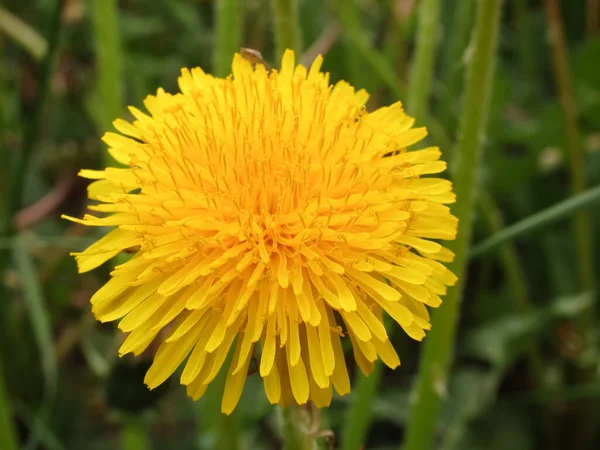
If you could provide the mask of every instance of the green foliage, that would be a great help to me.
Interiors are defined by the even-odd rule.
[[[459,127],[465,110],[465,70],[474,54],[469,42],[481,0],[440,0],[435,35],[426,43],[422,65],[414,66],[420,46],[420,9],[397,8],[414,2],[389,0],[332,1],[302,0],[287,20],[299,24],[298,30],[281,24],[273,17],[272,6],[288,7],[294,1],[141,0],[119,1],[74,0],[66,2],[59,28],[52,23],[59,0],[28,1],[6,0],[0,9],[0,206],[3,234],[0,238],[0,343],[0,427],[0,447],[8,444],[11,421],[20,447],[56,449],[281,449],[282,441],[276,409],[267,403],[258,374],[250,376],[236,414],[226,419],[218,413],[224,380],[215,383],[199,403],[190,402],[175,376],[161,388],[148,392],[142,378],[156,348],[136,359],[116,357],[122,337],[113,324],[98,324],[90,313],[89,298],[107,279],[110,266],[79,276],[68,251],[79,251],[107,230],[75,227],[58,218],[61,212],[80,216],[85,207],[85,185],[75,177],[78,168],[102,168],[105,153],[100,138],[119,113],[128,120],[127,104],[143,108],[143,99],[160,87],[173,93],[181,67],[200,67],[226,76],[231,53],[240,46],[258,49],[275,68],[282,58],[274,48],[285,44],[326,53],[324,66],[333,81],[344,79],[371,92],[370,109],[411,98],[423,115],[418,121],[429,128],[428,145],[440,145],[452,172]],[[580,368],[598,369],[598,332],[585,337],[574,325],[576,317],[587,315],[592,330],[598,330],[598,318],[591,313],[598,296],[579,289],[574,235],[568,223],[577,208],[589,211],[594,235],[600,227],[599,197],[600,165],[600,37],[583,33],[587,2],[571,2],[563,10],[579,129],[584,140],[587,191],[572,197],[563,110],[556,94],[544,1],[505,0],[487,129],[481,134],[483,155],[474,177],[489,198],[496,227],[509,226],[497,233],[491,231],[481,202],[475,207],[471,258],[468,263],[453,362],[446,383],[434,386],[442,395],[441,413],[435,422],[435,448],[447,450],[523,450],[572,448],[573,421],[582,400],[599,402],[600,381],[580,381]],[[333,404],[317,421],[317,431],[333,431],[337,448],[375,450],[398,448],[405,438],[412,402],[409,393],[418,374],[418,360],[423,347],[394,332],[389,334],[403,362],[395,372],[379,367],[375,377],[357,380],[350,397],[334,397]],[[528,307],[517,311],[514,284],[518,272]],[[541,359],[542,377],[533,377],[530,362],[533,351]],[[597,429],[585,448],[598,448],[600,437]],[[290,33],[286,41],[275,37],[276,24]],[[511,272],[506,261],[516,261],[519,267]],[[593,249],[600,264],[600,245]],[[354,375],[354,364],[349,354],[348,365]]]

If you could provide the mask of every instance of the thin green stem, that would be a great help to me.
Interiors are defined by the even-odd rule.
[[[62,11],[65,0],[58,0],[49,27],[50,32],[48,50],[42,64],[41,73],[34,110],[23,137],[23,143],[21,151],[17,153],[15,164],[11,169],[12,177],[9,183],[0,220],[0,236],[7,236],[12,234],[12,215],[20,208],[29,162],[34,151],[41,131],[41,126],[45,108],[51,92],[51,83],[58,54],[61,33],[63,28],[61,18]]]
[[[0,29],[14,41],[20,45],[24,49],[37,61],[41,61],[46,54],[48,45],[45,39],[33,28],[16,16],[5,9],[0,7]]]
[[[298,0],[271,0],[274,28],[274,32],[276,52],[276,58],[280,59],[286,49],[293,49],[299,59],[302,51],[302,41],[301,30],[299,25]]]
[[[234,54],[240,50],[242,40],[243,16],[244,9],[243,4],[240,0],[217,0],[215,8],[216,38],[214,52],[214,64],[213,71],[216,76],[224,77],[231,73],[231,62]]]
[[[365,442],[371,417],[371,412],[374,398],[377,392],[382,373],[382,364],[377,362],[372,373],[368,376],[358,373],[352,395],[352,401],[343,426],[341,441],[342,445],[341,450],[355,450],[360,448]]]
[[[418,12],[419,20],[416,37],[416,47],[414,59],[411,69],[409,80],[410,80],[410,88],[407,99],[407,109],[410,115],[416,118],[417,122],[425,123],[428,113],[428,103],[430,96],[435,60],[436,48],[438,41],[440,6],[439,0],[421,0]]]
[[[201,424],[199,436],[205,444],[204,448],[226,449],[237,450],[240,444],[239,424],[240,414],[238,409],[234,410],[231,414],[227,415],[221,413],[221,406],[227,378],[228,371],[225,368],[230,366],[234,357],[233,352],[230,352],[225,361],[222,368],[208,388],[202,399],[201,406]]]
[[[123,104],[122,85],[123,71],[120,32],[118,17],[118,0],[106,0],[100,1],[92,0],[92,16],[96,43],[97,77],[98,101],[102,108],[98,116],[98,127],[100,132],[104,133],[112,128],[112,122],[118,118],[123,112]],[[115,165],[116,163],[109,153],[105,151],[105,165]]]
[[[15,428],[12,417],[12,409],[8,397],[2,366],[0,363],[0,448],[4,450],[18,450],[17,437],[16,429]]]
[[[461,0],[456,2],[451,27],[448,33],[448,44],[443,56],[442,84],[444,91],[444,100],[441,105],[443,115],[444,123],[450,129],[454,129],[457,121],[457,111],[459,111],[460,99],[462,84],[464,77],[464,54],[467,48],[474,15],[475,4],[475,0]]]
[[[558,0],[545,0],[549,34],[553,58],[554,71],[567,138],[568,156],[573,194],[583,193],[586,185],[585,174],[585,153],[582,136],[578,124],[578,113],[573,91],[572,80],[569,65],[567,46]],[[589,212],[580,210],[574,217],[572,223],[577,256],[579,287],[581,291],[588,292],[595,296],[595,280],[593,254],[594,250],[594,243]],[[580,449],[589,448],[594,437],[596,426],[592,416],[591,403],[582,401],[575,412],[575,419],[578,423],[579,431],[575,436],[571,444],[573,448]],[[579,317],[578,324],[585,345],[590,349],[596,316],[595,311],[587,311]],[[577,372],[577,381],[582,382],[588,382],[596,377],[596,369],[588,365]]]
[[[479,1],[476,26],[473,38],[473,53],[467,70],[465,104],[461,120],[454,174],[454,184],[457,202],[453,211],[459,220],[460,225],[457,239],[448,243],[448,248],[455,253],[455,260],[448,266],[458,277],[457,285],[449,290],[440,308],[434,312],[432,320],[432,329],[424,343],[415,390],[415,394],[408,425],[406,443],[404,450],[425,450],[431,448],[435,433],[435,427],[445,391],[447,377],[453,355],[453,345],[466,271],[467,254],[472,232],[472,217],[475,203],[476,175],[481,155],[482,140],[487,122],[489,104],[491,99],[492,83],[495,64],[495,53],[501,10],[502,0]]]
[[[538,78],[536,75],[536,59],[537,61],[535,42],[535,30],[529,15],[529,9],[527,4],[527,0],[513,0],[512,4],[518,43],[517,47],[519,62],[524,75],[524,81],[523,86],[526,86],[525,98],[538,93]]]
[[[561,219],[567,217],[572,217],[572,214],[582,208],[587,208],[596,203],[600,202],[600,186],[596,186],[569,198],[503,229],[472,248],[469,255],[471,259],[477,258],[494,250],[505,243],[516,240],[533,232],[548,226]]]
[[[569,65],[568,54],[559,6],[557,0],[545,0],[548,22],[550,41],[552,49],[555,80],[557,85],[567,138],[568,156],[573,194],[577,194],[585,190],[586,183],[585,176],[585,153],[582,136],[578,123],[578,113],[573,92],[573,86]],[[582,291],[594,291],[593,239],[589,215],[586,211],[580,211],[574,216],[573,229],[577,252],[577,259],[579,266],[579,284]]]
[[[389,24],[386,32],[384,48],[384,54],[392,66],[397,72],[402,80],[406,76],[407,46],[405,28],[406,18],[403,17],[398,10],[398,3],[394,0],[388,0],[389,16]]]
[[[345,35],[367,64],[397,99],[403,99],[408,91],[406,85],[400,78],[383,54],[374,48],[363,30],[360,24],[357,8],[354,1],[348,2],[341,0],[334,0],[333,3]],[[442,124],[433,117],[428,117],[428,128],[432,136],[432,140],[436,142],[441,148],[449,148],[450,144],[450,140]]]

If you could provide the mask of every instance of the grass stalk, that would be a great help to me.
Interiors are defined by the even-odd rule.
[[[495,64],[495,52],[501,12],[502,0],[485,0],[478,3],[477,19],[473,40],[473,53],[467,69],[465,104],[461,120],[454,175],[454,189],[457,196],[457,202],[454,208],[454,214],[458,217],[460,225],[457,239],[447,245],[456,255],[455,260],[448,266],[458,277],[457,285],[449,290],[440,308],[434,312],[432,320],[432,329],[424,343],[407,431],[407,436],[404,450],[425,450],[431,448],[435,433],[435,428],[447,384],[447,377],[453,354],[453,346],[463,287],[465,283],[467,255],[472,232],[472,217],[475,203],[476,175],[481,155],[482,140],[487,122],[489,104],[491,99],[492,83]]]
[[[364,61],[379,78],[397,100],[404,99],[407,94],[408,90],[406,85],[398,75],[384,54],[374,48],[360,25],[359,14],[355,1],[334,0],[333,3],[345,35],[356,50],[362,57]],[[433,140],[442,148],[450,148],[450,139],[443,125],[433,117],[428,118],[428,128]]]
[[[123,71],[119,23],[118,18],[118,0],[105,0],[101,1],[92,1],[92,17],[96,43],[97,79],[97,92],[102,111],[98,116],[98,127],[101,134],[113,128],[111,123],[123,113],[123,98],[122,91]],[[108,152],[104,152],[106,165],[115,165],[116,163]]]
[[[479,243],[472,248],[469,255],[471,259],[477,258],[494,250],[506,243],[516,240],[533,232],[548,226],[565,217],[572,217],[572,214],[582,208],[588,208],[592,205],[600,202],[600,186],[596,186],[569,198],[550,207],[532,215],[516,223],[504,228],[490,237]]]
[[[527,87],[525,94],[525,98],[529,98],[539,93],[537,88],[539,83],[536,74],[536,59],[537,61],[535,41],[536,36],[534,27],[530,18],[528,4],[527,0],[513,0],[512,5],[518,44],[517,49],[520,68],[523,72],[524,77],[524,81],[523,85]]]
[[[444,100],[441,106],[443,115],[444,123],[449,129],[454,129],[458,116],[462,83],[464,79],[464,68],[465,60],[464,55],[467,48],[472,27],[475,4],[475,0],[461,0],[456,2],[451,27],[448,33],[448,42],[446,51],[444,52],[442,64],[443,69],[442,80],[442,85],[445,91]]]
[[[0,7],[0,30],[11,38],[15,42],[21,46],[25,50],[37,61],[41,61],[46,54],[48,45],[45,39],[33,28],[19,18],[4,8]]]
[[[578,123],[578,113],[573,91],[572,77],[570,72],[567,45],[559,4],[557,0],[545,0],[549,37],[553,60],[554,72],[564,123],[567,139],[567,150],[571,180],[571,188],[574,194],[578,194],[584,191],[586,186],[585,173],[585,152],[582,135]],[[580,291],[595,294],[595,280],[593,254],[594,244],[589,211],[579,211],[574,217],[572,222],[577,257],[579,286]],[[583,401],[578,405],[574,419],[578,423],[579,430],[571,444],[574,449],[590,448],[597,427],[592,418],[591,404],[587,401]],[[579,331],[586,347],[591,345],[596,315],[594,311],[587,311],[580,316],[578,321]],[[577,374],[577,381],[582,382],[588,382],[595,378],[595,368],[588,363],[585,367],[581,367]]]
[[[214,52],[214,63],[213,71],[215,76],[224,77],[231,73],[231,62],[234,54],[240,50],[242,39],[243,9],[243,3],[239,0],[217,0],[215,8],[216,38]]]
[[[406,40],[406,23],[407,19],[398,11],[398,3],[394,0],[388,0],[389,18],[389,23],[386,31],[384,47],[384,54],[401,79],[405,79],[406,73],[407,52],[408,48]]]
[[[199,412],[200,424],[198,435],[203,444],[202,448],[226,449],[237,450],[240,445],[240,413],[239,409],[234,410],[231,414],[227,415],[221,413],[221,405],[228,372],[227,368],[230,366],[234,356],[231,350],[214,381],[208,387],[200,403],[200,408]]]
[[[416,47],[415,54],[409,78],[410,84],[410,88],[407,95],[407,110],[409,114],[416,118],[417,122],[422,124],[426,121],[428,113],[428,103],[430,96],[435,60],[436,50],[439,34],[440,0],[422,0],[419,5],[418,14],[419,19],[416,37]]]
[[[112,129],[112,122],[121,116],[124,104],[122,88],[123,84],[123,61],[120,34],[118,0],[112,0],[96,1],[92,1],[92,17],[96,43],[97,79],[97,93],[101,106],[101,110],[97,117],[99,133]],[[142,421],[129,416],[123,423],[121,441],[123,450],[142,450],[151,448],[151,443],[145,426]],[[110,154],[104,151],[104,165],[109,166],[119,165]]]
[[[377,362],[372,373],[368,377],[361,373],[357,373],[352,395],[353,400],[347,413],[342,432],[341,441],[341,450],[355,450],[360,448],[364,445],[370,423],[372,406],[382,375],[383,368],[381,362]]]
[[[391,66],[385,56],[373,47],[361,26],[355,0],[350,1],[338,0],[334,0],[333,3],[345,35],[357,51],[380,79],[388,88],[397,99],[404,98],[407,90],[405,85],[395,72],[394,68]]]
[[[294,50],[298,59],[302,51],[302,40],[301,29],[299,23],[299,16],[298,9],[299,5],[298,0],[271,0],[274,29],[274,33],[276,52],[276,56],[275,60],[279,61],[285,50],[288,49]]]
[[[33,113],[25,129],[21,151],[17,153],[14,165],[6,172],[13,175],[6,183],[6,190],[4,200],[0,206],[0,237],[7,237],[13,234],[12,218],[14,214],[21,206],[28,166],[39,138],[45,108],[51,93],[51,85],[59,49],[62,31],[63,30],[61,18],[65,0],[58,0],[51,18],[48,48],[42,63],[41,72]],[[8,396],[3,373],[2,363],[0,360],[0,448],[4,450],[17,450],[17,433],[12,418],[12,410]],[[8,260],[7,249],[1,249],[0,254],[0,277],[3,273]],[[0,286],[0,290],[4,291],[4,287]]]
[[[558,91],[567,139],[567,152],[573,193],[578,194],[584,191],[586,186],[585,173],[585,153],[583,141],[580,129],[578,125],[578,113],[573,91],[572,79],[569,67],[568,53],[559,5],[557,0],[545,0],[551,49],[553,58],[554,74]],[[574,216],[573,229],[577,252],[577,258],[579,266],[579,284],[582,291],[594,291],[593,238],[589,214],[585,211],[580,211]]]
[[[44,386],[42,403],[37,414],[39,419],[30,431],[30,435],[27,445],[23,448],[27,450],[36,448],[41,440],[42,429],[48,422],[53,412],[57,395],[58,377],[58,367],[52,331],[51,318],[39,279],[36,266],[31,256],[24,245],[22,238],[18,237],[13,242],[13,258],[22,281],[23,296],[28,309],[33,333],[38,348],[41,370],[44,376]]]
[[[9,400],[3,372],[2,366],[0,363],[0,448],[4,450],[18,450],[18,445],[16,429],[13,422],[11,405]]]
[[[57,0],[49,28],[50,32],[47,53],[42,63],[41,72],[34,109],[25,131],[21,151],[17,153],[14,165],[11,169],[12,177],[9,181],[2,212],[0,219],[0,236],[7,236],[12,234],[12,216],[21,206],[23,191],[29,163],[39,138],[44,111],[51,93],[51,85],[58,54],[61,34],[63,29],[61,18],[63,7],[65,0]]]

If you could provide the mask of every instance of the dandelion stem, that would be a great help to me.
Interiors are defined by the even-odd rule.
[[[301,409],[304,407],[293,404],[280,409],[281,415],[282,429],[284,441],[284,450],[313,450],[318,447],[315,439],[310,437],[303,431],[301,426],[304,421],[305,423],[305,412]]]
[[[215,7],[216,39],[214,53],[214,64],[213,71],[215,76],[224,77],[231,73],[231,63],[234,53],[239,51],[242,43],[243,15],[243,3],[239,0],[217,0]]]
[[[419,21],[416,38],[417,45],[409,79],[410,83],[407,100],[407,109],[409,114],[416,118],[417,122],[424,123],[427,117],[428,111],[428,102],[431,89],[436,50],[438,39],[440,8],[440,4],[439,0],[421,0],[418,12]]]
[[[495,51],[502,4],[502,0],[479,1],[475,31],[473,37],[473,54],[467,69],[465,104],[460,126],[454,175],[454,183],[457,200],[454,210],[460,224],[457,239],[447,245],[456,255],[455,260],[449,267],[458,277],[457,285],[449,289],[442,305],[432,316],[432,329],[425,341],[415,391],[415,401],[411,410],[404,450],[425,450],[431,448],[435,432],[435,427],[446,387],[446,381],[453,354],[453,345],[462,291],[465,280],[468,249],[471,237],[472,225],[471,220],[474,208],[474,197],[477,190],[475,176],[480,160],[482,139],[487,121],[495,62]]]
[[[292,49],[300,57],[302,49],[302,41],[301,30],[299,25],[298,0],[271,0],[274,25],[274,33],[277,58],[281,58],[286,49]]]
[[[117,0],[91,1],[93,6],[92,13],[96,44],[96,56],[98,68],[97,81],[98,97],[102,107],[97,120],[100,134],[112,128],[112,122],[118,118],[122,112],[123,108],[122,83],[122,70],[121,45],[118,18],[118,7]],[[106,165],[114,165],[117,164],[108,152],[104,152]]]

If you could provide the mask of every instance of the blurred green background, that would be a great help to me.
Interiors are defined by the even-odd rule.
[[[281,449],[277,410],[267,402],[258,374],[249,377],[239,408],[228,419],[219,414],[222,379],[197,404],[188,399],[176,376],[158,390],[148,392],[142,378],[152,359],[152,348],[139,358],[117,358],[117,349],[123,337],[114,324],[95,323],[87,300],[108,279],[109,265],[79,277],[69,251],[82,249],[106,230],[90,229],[61,220],[60,213],[81,216],[86,206],[85,182],[75,177],[79,168],[101,168],[107,160],[100,137],[115,117],[129,118],[125,105],[141,107],[143,98],[160,87],[173,93],[181,67],[199,67],[226,76],[232,53],[241,46],[260,50],[268,63],[277,68],[280,56],[275,48],[273,15],[270,0],[3,0],[0,7],[0,207],[3,234],[0,238],[0,370],[5,382],[9,419],[14,419],[22,449]],[[600,185],[600,12],[598,0],[504,0],[488,121],[484,135],[482,166],[475,171],[478,181],[472,250],[448,390],[436,428],[435,449],[591,449],[600,447],[600,383],[598,373],[598,317],[593,286],[600,274],[586,250],[600,263],[599,227],[598,190],[586,200],[588,214],[580,216],[590,231],[573,228],[571,207],[576,191]],[[303,62],[309,63],[321,52],[333,82],[343,79],[371,93],[370,110],[399,100],[408,101],[407,112],[430,130],[428,144],[440,145],[451,170],[465,92],[465,68],[473,54],[469,42],[482,0],[299,0],[298,13]],[[321,448],[384,450],[401,448],[422,346],[396,331],[391,338],[403,362],[398,370],[378,369],[369,380],[356,373],[352,395],[335,398],[331,407],[312,419],[316,431],[332,430],[336,442],[318,439]],[[537,227],[490,250],[475,246],[506,227],[565,200],[567,215],[558,221],[541,218]],[[431,80],[424,80],[427,95],[415,100],[415,55],[418,45],[431,46]],[[432,33],[421,30],[420,14],[437,2]],[[564,31],[551,40],[549,30],[560,23]]]

